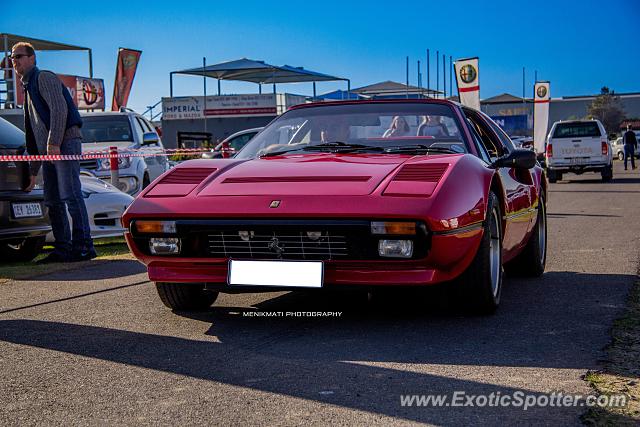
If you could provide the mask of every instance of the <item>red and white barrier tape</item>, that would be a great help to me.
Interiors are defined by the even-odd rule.
[[[95,151],[85,152],[80,155],[0,155],[0,162],[31,161],[52,161],[75,160],[107,159],[118,158],[167,156],[176,155],[197,155],[211,151],[204,149],[168,149],[132,150],[125,149],[123,150],[118,150],[117,154],[113,154],[108,151]]]

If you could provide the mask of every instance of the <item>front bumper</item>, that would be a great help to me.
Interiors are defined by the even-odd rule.
[[[553,171],[557,173],[566,173],[570,172],[574,173],[579,174],[586,172],[600,172],[606,168],[611,167],[611,164],[603,162],[604,163],[596,163],[580,165],[580,164],[573,165],[569,164],[551,164],[547,163],[547,169]]]
[[[51,229],[48,220],[48,213],[43,201],[43,194],[42,190],[34,190],[30,193],[18,192],[0,192],[0,240],[10,240],[41,236],[46,235]],[[15,218],[12,209],[12,203],[34,203],[32,202],[40,203],[43,215],[35,218]]]
[[[459,276],[469,266],[479,247],[482,235],[482,227],[457,233],[435,234],[431,236],[431,248],[423,258],[408,260],[389,259],[361,260],[324,260],[324,278],[323,287],[358,286],[426,286],[451,280]],[[128,244],[134,255],[148,266],[148,273],[150,281],[184,283],[207,283],[208,287],[224,292],[234,293],[239,292],[258,292],[261,288],[247,287],[240,288],[227,285],[229,258],[185,258],[165,256],[153,256],[146,254],[139,249],[131,233],[127,232],[125,236]]]

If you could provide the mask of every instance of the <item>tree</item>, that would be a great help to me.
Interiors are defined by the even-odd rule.
[[[600,120],[608,133],[615,133],[619,131],[619,127],[625,116],[625,113],[621,103],[619,97],[615,96],[615,93],[605,86],[601,89],[601,93],[592,103],[588,108],[588,114],[590,118],[594,118]]]

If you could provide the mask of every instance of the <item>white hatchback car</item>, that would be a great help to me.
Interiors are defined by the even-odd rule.
[[[107,182],[82,173],[80,177],[82,193],[85,203],[89,220],[91,235],[93,239],[108,237],[122,236],[125,230],[122,227],[120,220],[125,210],[134,199],[133,197],[119,190]],[[46,242],[53,242],[54,238],[51,231],[46,237]],[[69,221],[71,224],[71,218],[69,215]]]
[[[162,142],[154,127],[146,118],[131,110],[116,112],[82,113],[83,124],[81,129],[83,136],[83,152],[96,151],[108,151],[110,147],[116,147],[121,150],[133,150],[144,153],[154,154],[164,149]],[[118,189],[133,196],[137,194],[157,177],[170,168],[165,154],[145,157],[127,157],[118,159],[119,175]],[[111,176],[109,158],[95,160],[87,159],[80,162],[81,168],[89,172],[99,178],[110,182]]]

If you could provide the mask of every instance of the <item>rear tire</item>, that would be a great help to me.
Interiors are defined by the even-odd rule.
[[[0,244],[0,257],[9,262],[27,262],[32,260],[40,253],[45,242],[45,236],[40,236],[36,237],[31,237],[23,239],[19,241],[7,243],[4,242]]]
[[[218,292],[208,291],[204,291],[204,284],[174,283],[160,282],[156,282],[156,288],[159,296],[164,305],[173,310],[179,310],[193,311],[206,310],[214,303],[218,296]]]
[[[550,183],[556,183],[557,181],[562,179],[562,173],[559,173],[553,170],[547,169],[547,176]]]
[[[601,172],[602,181],[605,182],[609,182],[612,180],[613,174],[612,166],[607,166],[609,167],[605,167]]]
[[[624,154],[623,152],[619,152],[617,156],[618,160],[623,161],[624,159]]]
[[[505,270],[511,275],[518,276],[537,277],[541,276],[544,272],[546,264],[547,242],[547,230],[546,203],[543,195],[541,195],[539,201],[538,214],[535,227],[530,238],[522,252],[515,258],[505,265]]]
[[[501,211],[498,197],[491,191],[489,196],[484,230],[480,246],[471,264],[467,269],[457,280],[456,287],[466,308],[477,314],[493,314],[499,305],[503,279],[502,258],[502,236]]]

